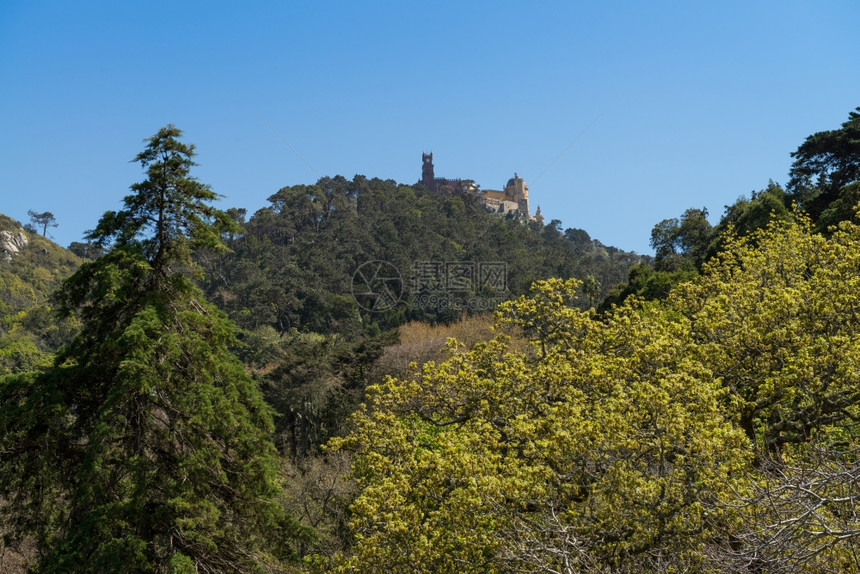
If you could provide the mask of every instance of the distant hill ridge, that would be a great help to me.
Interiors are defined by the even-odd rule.
[[[83,261],[78,256],[37,233],[28,230],[13,218],[0,214],[0,375],[12,372],[22,372],[50,364],[54,351],[61,345],[68,342],[75,328],[70,322],[57,320],[52,310],[52,294],[60,285]]]
[[[591,289],[579,302],[583,307],[597,303],[614,284],[624,281],[630,266],[641,261],[642,256],[604,245],[579,229],[563,229],[558,219],[545,225],[516,211],[488,213],[485,201],[473,193],[440,193],[422,185],[410,185],[357,175],[351,181],[341,176],[322,178],[314,184],[286,186],[268,198],[270,204],[246,218],[247,210],[235,208],[230,211],[244,227],[245,233],[226,239],[234,254],[223,256],[207,255],[199,258],[206,271],[206,293],[242,326],[253,328],[267,323],[282,332],[293,330],[320,332],[360,331],[372,323],[383,330],[412,320],[450,322],[482,305],[466,305],[498,301],[526,293],[534,280],[550,277],[593,279]],[[356,302],[356,271],[370,261],[387,262],[390,273],[399,275],[401,290],[386,294],[391,300],[384,310]],[[489,269],[492,263],[504,266],[504,282],[487,285],[480,275],[482,265]],[[450,283],[452,269],[459,274],[454,284]],[[372,286],[366,293],[375,297]]]

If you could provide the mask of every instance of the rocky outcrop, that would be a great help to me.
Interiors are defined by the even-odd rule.
[[[0,231],[0,257],[7,261],[11,261],[12,256],[20,252],[28,243],[27,237],[23,231],[4,231]]]

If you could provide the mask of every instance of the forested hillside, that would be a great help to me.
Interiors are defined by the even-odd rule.
[[[450,359],[370,387],[367,405],[354,415],[355,428],[331,445],[338,452],[352,452],[359,490],[349,521],[356,540],[352,553],[320,563],[320,571],[356,572],[429,571],[460,572],[857,572],[857,474],[860,348],[857,344],[860,273],[860,227],[845,221],[830,238],[821,237],[802,217],[735,240],[705,268],[699,281],[678,286],[663,304],[629,299],[602,320],[573,306],[579,286],[577,280],[536,282],[531,294],[502,305],[496,321],[515,328],[531,342],[526,350],[503,335],[472,347],[458,349]]]
[[[270,204],[246,219],[243,209],[228,210],[243,228],[240,232],[222,234],[231,254],[200,253],[197,257],[205,272],[203,282],[206,295],[243,328],[242,356],[263,381],[268,399],[282,415],[276,421],[279,439],[294,456],[315,452],[329,438],[341,432],[349,414],[359,405],[378,358],[398,337],[393,329],[408,322],[453,323],[474,315],[489,315],[499,303],[526,292],[533,281],[549,277],[578,277],[591,287],[578,302],[584,308],[597,303],[610,286],[621,281],[639,256],[602,245],[582,230],[562,229],[558,221],[545,224],[491,214],[471,196],[431,192],[422,187],[357,176],[350,181],[340,176],[320,179],[316,184],[284,187],[269,198]],[[388,283],[364,281],[379,269],[393,277]],[[390,287],[390,301],[375,300],[376,292]],[[496,275],[481,280],[481,269],[495,269]]]
[[[0,256],[0,374],[23,372],[48,365],[52,362],[53,353],[60,345],[69,341],[76,326],[74,321],[58,320],[52,311],[52,293],[60,286],[62,281],[80,265],[81,259],[35,232],[24,229],[20,223],[0,214],[0,234],[5,245]]]
[[[333,177],[280,189],[257,211],[214,208],[215,193],[193,177],[194,151],[173,125],[162,128],[135,159],[145,172],[117,212],[107,211],[72,254],[8,218],[0,219],[5,252],[0,263],[0,570],[12,572],[513,572],[860,572],[857,486],[860,419],[860,240],[855,193],[860,182],[859,114],[853,112],[840,129],[813,134],[797,149],[790,182],[739,198],[713,227],[702,207],[662,221],[652,231],[653,260],[604,246],[581,230],[488,213],[472,198],[377,179]]]
[[[137,158],[147,170],[149,179],[131,187],[135,194],[126,198],[126,211],[107,213],[85,240],[64,250],[28,226],[4,217],[1,223],[9,243],[0,267],[2,286],[1,374],[19,375],[5,382],[4,439],[6,443],[3,490],[9,511],[23,513],[2,532],[31,534],[3,551],[3,568],[15,568],[52,547],[42,564],[83,563],[49,541],[67,535],[70,544],[92,545],[104,568],[118,556],[95,540],[77,538],[71,526],[76,520],[92,520],[84,514],[59,514],[52,518],[34,510],[32,504],[54,504],[53,498],[30,499],[31,479],[64,447],[69,468],[83,471],[88,451],[56,444],[26,461],[20,457],[48,427],[32,426],[47,406],[84,424],[78,409],[62,401],[99,401],[97,387],[111,389],[110,379],[126,368],[105,350],[124,348],[122,329],[142,329],[145,334],[192,320],[169,317],[186,305],[206,309],[180,277],[191,277],[239,326],[236,337],[223,339],[264,391],[277,423],[271,436],[297,475],[330,475],[331,465],[316,458],[325,442],[345,429],[346,420],[363,399],[365,386],[388,373],[403,373],[411,361],[444,356],[446,329],[429,325],[452,322],[449,333],[474,342],[489,335],[490,313],[498,303],[526,291],[533,279],[558,275],[588,277],[590,288],[582,305],[593,303],[640,258],[592,240],[585,231],[492,215],[470,197],[447,195],[383,180],[324,178],[315,185],[283,188],[270,198],[270,204],[246,220],[244,209],[234,208],[225,213],[205,207],[191,178],[179,187],[199,196],[183,208],[180,199],[171,199],[176,229],[159,231],[157,199],[148,196],[174,186],[152,170],[161,165],[186,170],[191,152],[170,138],[179,133],[168,130],[150,141],[165,148],[146,151]],[[365,262],[388,262],[398,273],[398,290],[390,305],[375,307],[356,292],[355,273]],[[335,528],[306,549],[342,546],[344,523],[333,517],[330,502],[321,521],[309,519],[307,499],[295,512],[320,532]],[[130,416],[121,394],[166,376],[140,373],[153,379],[126,380],[106,425]],[[162,310],[157,293],[176,298],[167,316],[140,317],[150,305]],[[492,282],[480,284],[473,270],[483,264],[502,265]],[[90,423],[69,427],[65,441],[83,440],[97,428]],[[421,264],[437,265],[435,276],[419,279],[413,275]],[[192,236],[211,226],[211,240],[182,242],[183,233]],[[136,563],[144,569],[161,561],[155,548]],[[470,273],[449,285],[447,267],[456,265]],[[83,485],[75,479],[56,491],[73,498]],[[144,278],[172,268],[171,286]],[[87,482],[111,481],[89,468]],[[66,526],[49,527],[45,520],[66,521]],[[295,497],[306,499],[314,494],[300,488]],[[403,341],[395,328],[408,322]],[[121,464],[115,455],[103,455],[112,465]],[[152,351],[158,355],[166,351],[161,342]],[[43,228],[54,224],[53,213]]]
[[[525,292],[534,280],[553,276],[595,279],[595,289],[582,302],[599,301],[610,288],[625,277],[628,268],[642,257],[600,244],[583,230],[563,229],[559,220],[545,226],[536,222],[488,213],[473,196],[429,191],[421,185],[411,186],[356,175],[351,181],[339,176],[320,179],[316,184],[284,187],[269,198],[270,204],[244,221],[245,210],[230,210],[244,228],[240,234],[225,238],[233,254],[201,260],[206,270],[206,293],[244,327],[271,326],[281,332],[295,331],[355,335],[375,324],[382,331],[411,320],[451,322],[471,313],[490,310],[499,302]],[[354,275],[365,262],[384,261],[402,281],[399,298],[383,308],[359,297]],[[481,282],[480,266],[501,264],[500,281]],[[460,278],[456,288],[445,283]],[[455,278],[454,266],[462,272]]]

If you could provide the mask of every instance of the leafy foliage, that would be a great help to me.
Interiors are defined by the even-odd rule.
[[[604,313],[615,305],[619,305],[632,295],[646,300],[663,299],[678,284],[696,277],[701,266],[708,257],[710,248],[715,239],[715,230],[707,221],[707,209],[687,209],[680,218],[665,219],[654,226],[651,233],[651,246],[657,251],[652,266],[650,261],[646,261],[630,268],[626,283],[618,283],[608,293],[598,309]]]
[[[596,304],[608,286],[620,281],[638,257],[598,243],[583,232],[572,239],[560,231],[558,221],[547,226],[491,215],[472,196],[432,193],[424,188],[357,176],[350,181],[340,176],[321,179],[314,185],[286,186],[269,198],[270,206],[257,211],[248,221],[238,209],[232,212],[244,229],[221,234],[234,253],[199,252],[196,259],[205,271],[203,283],[207,294],[245,330],[243,338],[249,348],[240,351],[262,380],[267,399],[281,415],[276,421],[279,444],[293,458],[315,452],[330,438],[342,432],[349,414],[359,405],[366,386],[381,374],[373,365],[391,339],[392,328],[410,322],[453,324],[467,316],[490,311],[500,302],[527,290],[531,281],[552,275],[592,277],[588,298],[579,304]],[[372,312],[355,301],[353,279],[357,269],[368,261],[385,261],[398,271],[403,292],[400,302],[382,312]],[[454,290],[445,285],[445,265],[480,265],[486,262],[503,264],[503,285],[480,285],[477,277]],[[438,282],[420,279],[418,269],[422,262],[440,266]]]
[[[860,536],[856,522],[857,432],[860,404],[857,334],[860,227],[845,221],[827,238],[813,231],[810,221],[798,214],[785,222],[774,218],[767,229],[729,238],[726,250],[704,266],[701,277],[675,287],[665,301],[642,304],[632,298],[600,319],[572,305],[579,287],[576,281],[551,280],[536,283],[531,295],[503,304],[498,321],[516,326],[532,343],[532,352],[512,350],[505,335],[461,351],[438,365],[430,361],[412,375],[369,388],[368,402],[354,416],[355,429],[331,446],[354,453],[353,469],[360,491],[352,507],[353,552],[324,565],[342,571],[711,571],[819,572],[830,566],[842,572],[859,569],[852,548]]]
[[[675,271],[681,269],[698,269],[706,258],[713,234],[713,230],[707,219],[707,209],[687,209],[680,219],[667,219],[659,223],[653,228],[651,236],[651,246],[656,250],[655,269],[662,271]]]
[[[857,316],[860,276],[860,228],[844,223],[829,240],[813,232],[809,220],[773,222],[769,229],[730,241],[725,251],[706,266],[707,271],[700,281],[683,285],[669,298],[673,307],[690,319],[703,357],[733,395],[742,427],[754,444],[777,457],[784,445],[806,443],[830,427],[860,416],[860,394],[857,390],[858,352],[855,335],[860,329]]]
[[[213,572],[280,571],[291,558],[305,558],[307,571],[572,572],[860,572],[854,549],[858,541],[858,466],[860,229],[852,221],[860,195],[855,154],[857,112],[839,130],[812,135],[797,151],[788,192],[773,183],[728,207],[718,226],[710,227],[705,209],[692,209],[653,228],[654,261],[602,245],[582,230],[489,215],[469,195],[448,195],[362,176],[322,178],[315,185],[284,187],[250,218],[244,209],[214,210],[215,193],[190,176],[193,152],[170,125],[151,138],[138,160],[148,173],[118,213],[110,212],[75,250],[85,264],[32,231],[28,247],[0,264],[0,494],[4,537],[42,572]],[[487,317],[453,305],[426,305],[451,289],[412,278],[416,262],[506,262],[505,288],[466,283],[457,298],[503,301],[492,332]],[[402,301],[384,312],[370,312],[353,299],[351,277],[358,265],[371,260],[387,261],[404,274]],[[49,292],[80,265],[58,294],[65,321],[55,322]],[[20,224],[1,218],[0,226],[17,233]],[[192,276],[222,310],[207,302]],[[629,285],[609,289],[627,273]],[[592,309],[608,294],[599,315]]]
[[[818,132],[809,136],[792,155],[795,159],[791,169],[791,179],[788,186],[791,199],[797,202],[823,230],[840,221],[853,218],[855,205],[860,197],[857,183],[860,179],[860,108],[849,113],[849,119],[838,129]]]
[[[730,235],[747,236],[756,231],[766,229],[773,219],[785,221],[791,218],[792,214],[785,192],[778,184],[771,181],[765,189],[751,194],[750,198],[740,197],[733,205],[725,207],[725,213],[716,229],[716,236],[711,248],[711,256],[724,249],[726,240]]]
[[[83,264],[64,285],[59,297],[65,313],[76,312],[84,327],[47,372],[9,377],[0,383],[0,477],[0,495],[8,501],[4,510],[18,535],[34,532],[40,552],[39,569],[45,572],[242,572],[262,569],[292,555],[291,543],[304,533],[283,511],[278,459],[271,440],[272,416],[256,385],[229,350],[234,344],[234,327],[180,271],[191,268],[190,251],[199,246],[218,248],[217,237],[208,227],[209,221],[222,219],[220,213],[205,204],[215,194],[188,177],[192,149],[178,142],[180,132],[170,125],[148,140],[147,149],[137,157],[150,176],[125,199],[125,211],[106,213],[89,239],[113,248],[98,260]]]
[[[355,337],[364,332],[373,334],[373,324],[383,331],[412,320],[452,322],[466,313],[491,310],[498,302],[527,291],[533,281],[550,276],[581,277],[593,276],[601,287],[594,298],[599,299],[609,287],[620,281],[639,257],[589,240],[575,243],[559,230],[557,221],[545,226],[490,214],[471,196],[432,193],[421,186],[413,187],[357,175],[351,182],[340,176],[321,179],[315,184],[284,187],[269,198],[271,206],[257,211],[244,225],[244,232],[226,241],[236,254],[219,257],[205,255],[199,259],[206,270],[206,293],[243,327],[256,328],[267,324],[286,334],[293,330]],[[399,304],[383,313],[371,313],[355,304],[352,279],[358,267],[369,261],[387,261],[400,273],[405,291]],[[416,266],[422,263],[504,263],[506,282],[502,288],[482,286],[477,278],[453,295],[451,290],[428,285],[417,276]],[[489,301],[486,306],[469,308],[469,301]]]
[[[186,263],[190,258],[191,251],[203,248],[225,250],[214,227],[235,229],[236,225],[230,217],[207,203],[216,199],[218,195],[189,175],[193,165],[194,146],[185,144],[177,139],[182,133],[176,128],[169,125],[147,140],[148,145],[135,159],[148,172],[145,181],[131,185],[133,193],[124,199],[125,209],[117,213],[110,211],[105,213],[94,230],[88,233],[86,239],[93,241],[97,247],[115,246],[119,249],[132,248],[140,253],[149,263],[156,279],[170,273],[169,263]]]
[[[27,244],[21,250],[0,263],[0,374],[18,373],[45,367],[51,364],[53,353],[62,345],[70,341],[77,328],[76,320],[57,320],[52,310],[53,306],[52,293],[80,264],[80,259],[37,234],[24,231],[20,224],[10,218],[0,215],[0,230],[16,234],[21,232],[27,239]]]
[[[439,365],[429,363],[407,380],[391,379],[370,389],[369,403],[355,415],[356,429],[333,446],[355,452],[354,469],[361,491],[353,506],[354,554],[336,567],[344,571],[503,571],[518,570],[581,571],[597,565],[647,571],[666,562],[698,564],[700,548],[723,518],[714,502],[730,492],[731,476],[745,465],[746,440],[721,414],[717,380],[685,351],[687,322],[628,307],[604,323],[570,306],[579,282],[552,280],[535,284],[533,294],[505,305],[499,320],[522,327],[534,344],[534,353],[511,351],[504,336],[459,353]]]

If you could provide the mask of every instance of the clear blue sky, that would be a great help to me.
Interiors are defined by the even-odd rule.
[[[0,212],[26,222],[28,209],[53,211],[60,225],[51,232],[62,246],[79,239],[107,209],[115,209],[143,172],[130,161],[143,147],[143,140],[168,122],[177,125],[198,150],[196,177],[226,197],[222,205],[258,210],[282,186],[315,182],[319,175],[364,175],[414,184],[420,177],[422,151],[434,151],[437,176],[475,179],[483,188],[499,188],[516,170],[530,186],[532,209],[539,203],[545,216],[585,230],[607,244],[646,254],[652,225],[692,207],[707,207],[714,222],[738,196],[766,187],[769,179],[785,184],[793,151],[812,132],[837,128],[859,104],[860,4],[855,1],[809,2],[434,2],[91,2],[0,0]],[[268,128],[267,122],[299,153],[308,166]]]

